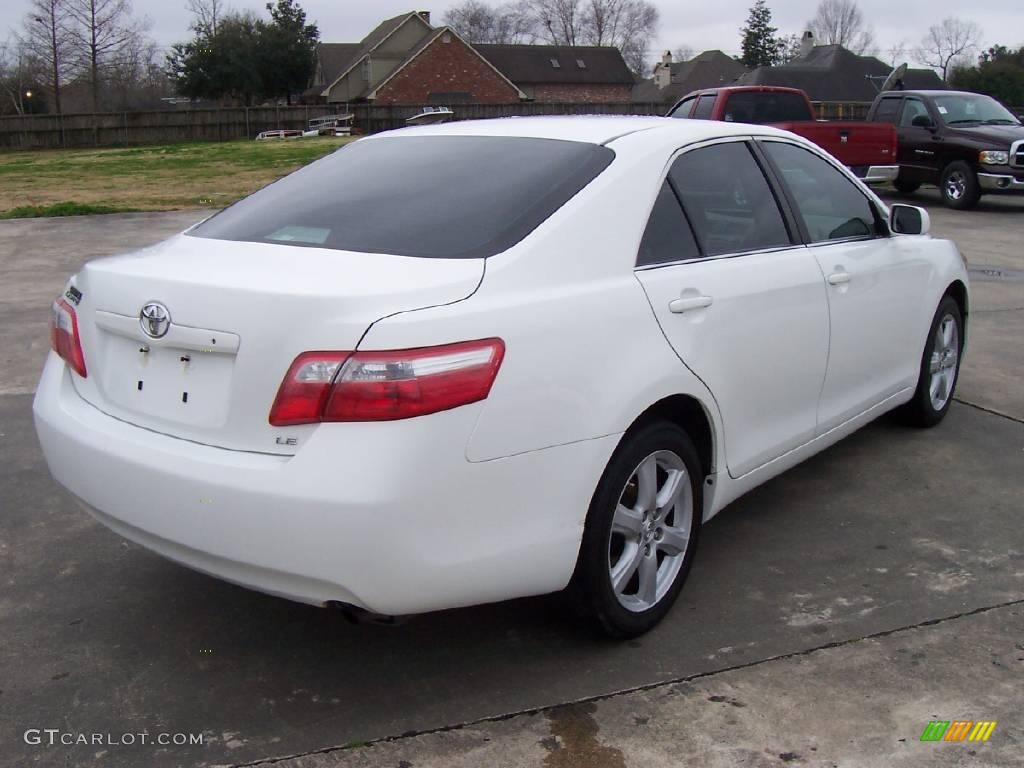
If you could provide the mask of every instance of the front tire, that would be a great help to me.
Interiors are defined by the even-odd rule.
[[[951,296],[945,296],[940,303],[934,317],[920,365],[918,384],[913,399],[902,408],[902,414],[908,423],[921,427],[931,427],[939,423],[945,416],[952,402],[959,373],[963,344],[963,318],[958,304]]]
[[[618,638],[636,637],[650,630],[666,616],[685,582],[695,553],[702,516],[703,475],[697,453],[686,432],[671,422],[657,421],[627,434],[609,463],[597,487],[590,506],[573,585],[579,607],[609,635]]]
[[[974,208],[981,197],[980,186],[975,172],[966,162],[956,161],[948,165],[943,171],[940,183],[940,190],[943,200],[948,207],[958,210],[966,210]]]

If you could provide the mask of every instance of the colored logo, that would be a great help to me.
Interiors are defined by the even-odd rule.
[[[988,740],[997,725],[997,721],[930,721],[921,736],[920,741],[961,741],[984,742]]]

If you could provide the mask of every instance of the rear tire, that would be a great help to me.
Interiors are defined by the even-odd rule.
[[[948,207],[958,210],[969,210],[976,206],[981,196],[980,187],[975,171],[966,163],[962,161],[951,162],[943,171],[939,187],[944,202]]]
[[[893,183],[894,187],[900,194],[908,196],[913,194],[920,188],[921,184],[918,182],[911,182],[897,178]]]
[[[672,422],[656,421],[627,434],[610,461],[592,498],[571,590],[579,608],[607,634],[617,638],[635,637],[649,631],[667,615],[686,580],[696,549],[703,508],[703,476],[697,452],[687,434]]]
[[[952,402],[959,373],[963,344],[963,321],[959,305],[951,296],[945,296],[940,303],[933,319],[921,361],[917,386],[912,400],[900,408],[900,414],[908,424],[920,427],[933,427],[945,417]]]

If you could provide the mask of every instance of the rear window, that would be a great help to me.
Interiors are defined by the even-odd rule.
[[[188,234],[205,238],[293,245],[430,258],[480,258],[500,252],[520,241],[608,166],[615,154],[607,147],[581,142],[516,137],[422,136],[360,140],[249,196],[197,226]]]
[[[695,119],[710,119],[713,112],[716,96],[712,94],[700,96],[692,117]]]
[[[902,96],[895,97],[883,98],[879,103],[874,115],[874,120],[878,122],[884,122],[896,124],[900,106],[901,104]]]
[[[814,119],[804,98],[798,94],[785,92],[738,92],[730,95],[727,102],[724,119],[731,122],[758,124],[805,121]]]

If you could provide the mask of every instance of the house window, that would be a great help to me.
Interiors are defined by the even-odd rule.
[[[451,42],[451,37],[450,33],[445,32],[442,36],[441,39],[442,43],[443,43],[447,44]]]
[[[577,59],[576,62],[578,68],[581,69],[586,69],[586,63],[581,59]]]
[[[371,78],[371,62],[369,58],[365,58],[362,63],[361,72],[363,81],[369,82]]]
[[[559,69],[561,66],[559,61],[557,58],[554,58],[550,59],[551,66],[556,69]]]

